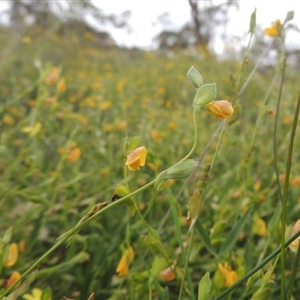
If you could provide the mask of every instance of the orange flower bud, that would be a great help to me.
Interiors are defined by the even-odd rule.
[[[209,114],[216,118],[220,119],[224,119],[230,117],[233,113],[234,111],[232,106],[231,103],[225,100],[219,100],[217,101],[213,101],[205,105],[205,109],[209,112]]]
[[[170,268],[172,267],[169,267],[159,273],[160,278],[166,281],[173,281],[171,280],[175,279],[175,275],[172,269]]]

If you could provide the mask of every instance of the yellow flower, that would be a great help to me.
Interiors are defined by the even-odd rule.
[[[68,155],[66,159],[67,161],[72,163],[77,162],[81,155],[81,151],[80,149],[76,147],[76,148],[69,149],[69,151]]]
[[[53,67],[50,72],[46,79],[45,78],[45,82],[49,85],[53,85],[56,81],[57,83],[57,81],[59,77],[59,69],[55,67]]]
[[[27,126],[22,128],[22,132],[27,133],[32,137],[36,135],[40,130],[42,126],[43,125],[39,122],[38,122],[33,126]]]
[[[28,300],[41,300],[41,299],[43,292],[41,289],[37,288],[33,288],[31,294],[27,293],[23,295],[23,299]],[[48,300],[51,300],[51,298],[48,298]]]
[[[216,118],[220,119],[224,119],[230,117],[233,113],[234,111],[232,106],[231,103],[225,100],[219,100],[217,101],[213,101],[209,103],[204,107],[208,112],[211,115]]]
[[[58,90],[56,91],[63,92],[66,90],[66,84],[64,79],[61,79],[58,83],[56,89]]]
[[[298,251],[299,244],[299,240],[300,238],[298,237],[287,247],[289,247],[291,251],[296,252]],[[292,231],[291,236],[295,235],[300,229],[300,220],[298,219],[294,226]]]
[[[281,28],[281,24],[280,20],[276,20],[271,27],[265,28],[264,33],[269,36],[272,37],[274,37],[279,36]]]
[[[221,274],[225,280],[225,286],[228,287],[232,286],[237,280],[237,273],[231,269],[231,266],[227,263],[223,264],[225,265],[219,264],[218,263],[218,267],[221,273]]]
[[[147,152],[146,148],[143,146],[141,147],[139,147],[132,151],[127,154],[127,159],[125,165],[129,167],[127,168],[132,171],[139,170],[140,168],[140,166],[144,166],[145,164]]]
[[[175,275],[171,267],[169,267],[163,270],[159,273],[160,278],[166,281],[173,281],[171,280],[175,279]]]
[[[132,247],[129,247],[124,253],[119,262],[117,267],[116,272],[117,272],[119,276],[126,276],[128,273],[129,268],[129,264],[133,261],[134,257],[134,251]]]
[[[265,221],[257,216],[257,217],[254,218],[253,233],[256,234],[261,237],[266,236],[267,232],[267,226]]]
[[[8,288],[16,282],[21,276],[21,275],[18,271],[14,271],[8,279],[5,284],[5,287]]]
[[[18,258],[18,245],[15,243],[10,244],[9,253],[6,259],[3,264],[4,267],[9,267],[15,264]]]

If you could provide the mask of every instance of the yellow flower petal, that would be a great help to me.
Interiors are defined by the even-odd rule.
[[[8,288],[14,283],[21,277],[21,275],[18,271],[14,271],[11,275],[6,282],[5,286],[7,287],[5,288]]]
[[[18,258],[18,245],[16,243],[12,243],[10,246],[8,257],[6,259],[3,264],[5,268],[6,267],[9,267],[15,264]]]
[[[127,255],[123,255],[120,260],[117,267],[116,272],[117,272],[119,276],[126,276],[128,273],[128,266]]]
[[[224,119],[230,117],[233,113],[234,111],[232,106],[231,103],[225,100],[220,100],[216,101],[213,101],[209,103],[205,106],[205,108],[209,113],[211,115],[216,118],[220,119]]]
[[[137,148],[129,153],[127,155],[127,160],[125,164],[127,167],[128,165],[129,170],[133,171],[141,169],[140,168],[140,166],[144,166],[145,164],[147,152],[146,148],[143,146],[138,148]]]

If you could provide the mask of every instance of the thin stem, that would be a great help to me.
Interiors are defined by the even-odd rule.
[[[285,243],[284,245],[285,239],[285,228],[286,224],[287,204],[288,198],[289,180],[291,168],[292,161],[292,157],[294,142],[298,119],[300,106],[300,92],[298,98],[298,99],[295,111],[289,145],[287,161],[286,166],[285,178],[283,196],[282,206],[281,225],[281,299],[284,300],[285,298]]]
[[[246,280],[249,278],[258,271],[275,257],[281,252],[281,247],[279,247],[272,253],[267,257],[258,265],[251,270],[244,276],[240,279],[233,285],[221,293],[220,295],[213,299],[214,300],[219,300],[221,299],[233,290],[238,286],[242,284]],[[300,231],[297,232],[297,233],[287,240],[285,244],[284,243],[284,247],[286,247],[291,243],[297,238],[300,236]]]
[[[186,160],[192,155],[196,148],[198,141],[198,132],[197,123],[196,112],[197,111],[193,110],[193,116],[194,132],[194,142],[192,147],[188,154],[177,163],[175,164],[178,164]]]
[[[184,270],[183,276],[181,284],[180,291],[179,295],[178,300],[181,300],[182,298],[184,286],[184,279],[188,271],[188,267],[190,255],[191,253],[192,243],[194,235],[194,227],[193,227],[190,234],[188,250],[187,256],[185,261]]]
[[[287,296],[287,300],[290,300],[292,296],[293,289],[296,277],[298,269],[300,257],[300,244],[299,242],[298,249],[295,261],[293,264],[293,269],[291,278],[289,283],[289,287]]]

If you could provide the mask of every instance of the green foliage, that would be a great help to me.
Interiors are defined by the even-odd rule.
[[[37,288],[41,289],[41,299],[59,299],[64,297],[87,300],[95,292],[95,299],[179,299],[210,299],[221,294],[235,275],[240,279],[279,247],[281,239],[279,188],[284,177],[292,122],[298,90],[296,72],[287,68],[279,109],[276,113],[279,89],[277,73],[282,69],[265,74],[258,71],[251,73],[257,61],[244,59],[241,66],[235,61],[219,61],[211,56],[202,60],[176,51],[171,58],[157,52],[111,48],[109,50],[97,47],[96,38],[90,32],[79,38],[75,35],[65,36],[40,28],[29,28],[27,34],[14,39],[11,28],[4,28],[0,37],[7,50],[2,50],[0,97],[0,230],[1,282],[0,295],[6,290],[8,280],[14,271],[24,273],[52,247],[57,247],[39,263],[38,268],[7,297],[14,299]],[[200,70],[201,74],[194,71],[192,82],[197,89],[207,89],[205,99],[195,97],[199,105],[215,99],[231,100],[236,112],[226,123],[220,123],[204,111],[199,111],[197,143],[192,159],[182,160],[193,146],[193,98],[195,91],[185,75],[190,65]],[[280,265],[273,259],[271,272],[261,265],[260,272],[252,276],[246,287],[240,284],[232,292],[232,299],[265,297],[279,298]],[[299,156],[295,151],[287,205],[287,225],[293,225],[299,216]],[[145,166],[124,176],[124,156],[138,145],[145,145],[148,153]],[[128,263],[128,273],[123,277],[118,276],[116,270],[124,251],[130,247],[134,248],[134,258]],[[18,261],[10,267],[3,266],[12,243],[18,243]],[[176,278],[169,281],[160,277],[160,271],[172,266]],[[274,171],[274,122],[278,125],[276,134],[278,179]],[[286,271],[293,271],[293,257],[286,249]],[[196,167],[212,164],[204,179]],[[193,219],[197,220],[189,233],[188,210]],[[293,294],[298,295],[299,277],[295,276]],[[212,85],[202,85],[202,74],[207,82],[216,82],[218,90]],[[255,32],[255,15],[252,15],[250,34]],[[204,180],[205,188],[201,196],[192,193],[197,189],[202,190]],[[300,139],[296,138],[294,148],[299,149]],[[64,239],[72,236],[67,248]],[[228,72],[238,75],[229,79]],[[129,209],[117,201],[130,205]],[[149,185],[157,185],[158,190]]]

